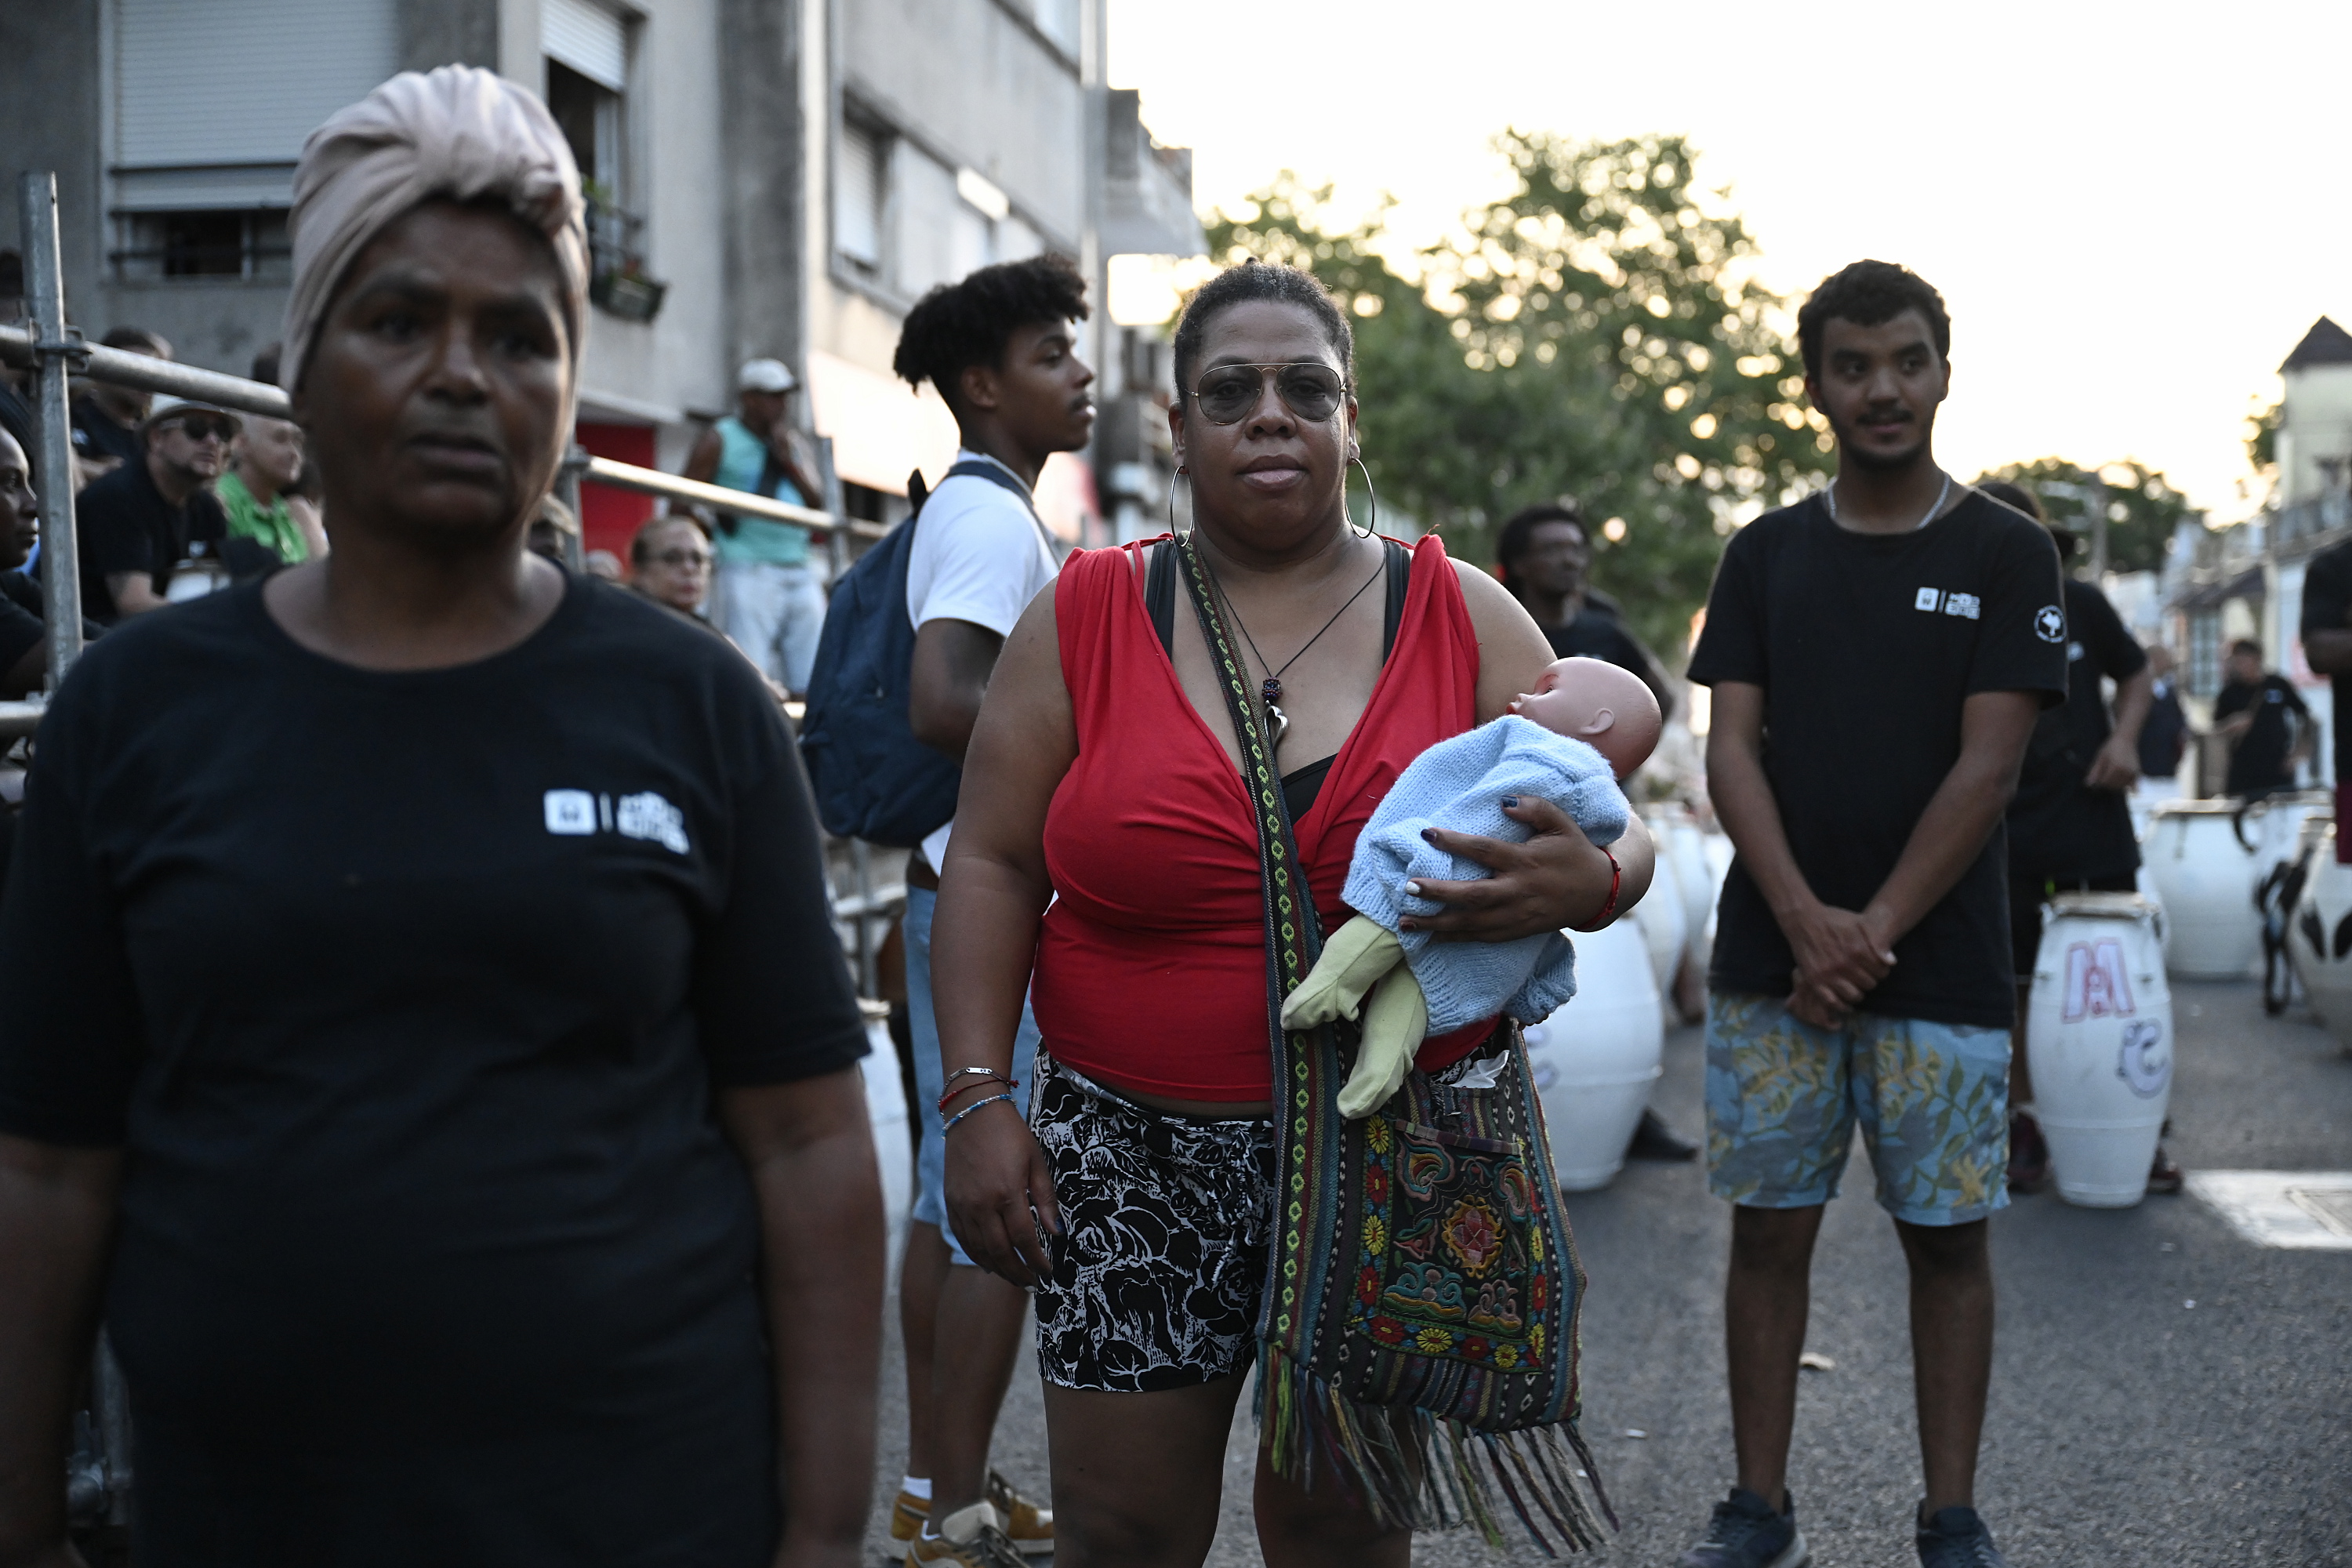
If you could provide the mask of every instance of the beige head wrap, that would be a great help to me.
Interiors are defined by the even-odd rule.
[[[550,240],[563,277],[572,347],[580,348],[588,285],[588,256],[579,174],[561,130],[537,97],[490,71],[453,64],[426,73],[403,72],[327,120],[306,141],[294,179],[292,215],[293,281],[284,324],[281,382],[289,392],[299,385],[333,290],[356,256],[391,223],[427,198],[498,198]]]

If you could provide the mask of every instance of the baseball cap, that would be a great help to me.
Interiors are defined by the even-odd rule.
[[[799,384],[792,370],[781,361],[773,358],[755,358],[743,363],[739,372],[738,387],[740,391],[766,393],[784,393],[796,389]]]
[[[168,394],[157,394],[152,400],[145,424],[145,427],[151,427],[166,419],[195,413],[214,414],[227,418],[238,432],[242,430],[244,416],[237,412],[209,402],[189,399]]]

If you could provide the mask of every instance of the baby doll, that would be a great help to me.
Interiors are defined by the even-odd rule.
[[[1511,714],[1429,748],[1406,768],[1360,834],[1343,897],[1359,914],[1332,935],[1315,967],[1285,1003],[1282,1023],[1293,1030],[1361,1013],[1362,1035],[1357,1063],[1339,1099],[1343,1116],[1360,1119],[1394,1094],[1423,1039],[1506,1012],[1527,1024],[1543,1019],[1574,994],[1573,946],[1558,931],[1502,942],[1433,942],[1427,931],[1397,931],[1400,916],[1436,914],[1442,906],[1415,895],[1417,879],[1474,879],[1486,869],[1423,841],[1428,827],[1524,842],[1532,831],[1501,813],[1504,796],[1542,796],[1561,807],[1594,843],[1606,846],[1624,833],[1630,810],[1617,783],[1647,759],[1661,732],[1661,714],[1654,695],[1636,676],[1612,664],[1580,656],[1549,665],[1535,691],[1514,700]]]

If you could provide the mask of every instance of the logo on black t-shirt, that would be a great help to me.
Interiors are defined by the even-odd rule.
[[[2046,643],[2056,644],[2065,641],[2066,630],[2064,615],[2057,605],[2050,605],[2043,607],[2035,615],[2034,628],[2038,636]]]
[[[616,831],[624,837],[657,843],[679,855],[688,852],[683,811],[656,793],[645,792],[621,796],[616,803],[612,796],[572,789],[547,790],[542,802],[547,832],[562,836],[590,836],[601,831]]]

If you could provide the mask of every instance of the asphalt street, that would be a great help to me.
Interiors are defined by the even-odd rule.
[[[2041,1565],[2352,1565],[2352,1251],[2288,1251],[2253,1246],[2194,1195],[2150,1199],[2126,1212],[2074,1208],[2050,1191],[2017,1201],[1992,1222],[2000,1316],[1979,1502],[2015,1568]],[[1666,1566],[1695,1538],[1732,1477],[1719,1301],[1729,1213],[1694,1165],[1631,1165],[1607,1191],[1571,1198],[1571,1217],[1591,1286],[1583,1321],[1585,1427],[1624,1527],[1596,1563]],[[1832,1204],[1817,1251],[1810,1346],[1836,1364],[1805,1373],[1790,1480],[1820,1568],[1914,1564],[1908,1521],[1920,1492],[1909,1371],[1905,1271],[1891,1226],[1874,1204],[1858,1142],[1843,1195]],[[2352,1059],[2299,1008],[2269,1020],[2252,984],[2177,984],[2173,1153],[2189,1169],[2352,1170]],[[1025,1488],[1045,1490],[1047,1476],[1034,1365],[1024,1362],[999,1426],[995,1464]],[[1224,1518],[1210,1563],[1223,1568],[1258,1563],[1247,1499],[1255,1441],[1244,1405],[1230,1447]],[[1701,1128],[1700,1031],[1672,1032],[1655,1105],[1685,1137]],[[886,1383],[874,1542],[887,1548],[887,1505],[903,1458],[903,1386],[894,1342]],[[1531,1551],[1493,1553],[1474,1535],[1445,1532],[1416,1542],[1418,1565],[1539,1561]]]

